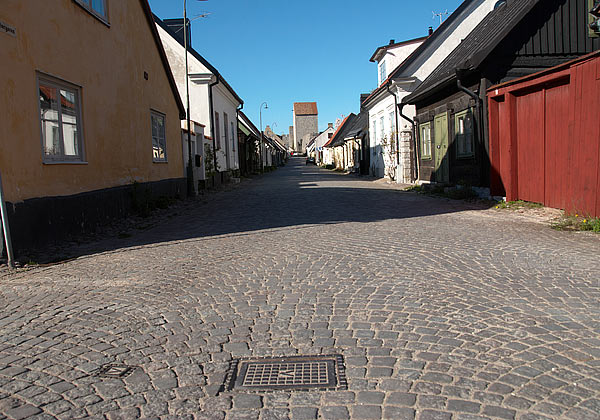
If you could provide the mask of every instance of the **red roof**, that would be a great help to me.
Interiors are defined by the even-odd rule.
[[[295,115],[318,115],[317,104],[316,102],[297,102],[295,103],[294,104],[294,111]]]
[[[337,135],[343,127],[348,119],[350,115],[348,115],[348,117],[347,115],[341,124],[340,124],[335,132],[332,136],[328,141],[328,142],[323,145],[323,147],[329,147],[329,146],[335,139]]]

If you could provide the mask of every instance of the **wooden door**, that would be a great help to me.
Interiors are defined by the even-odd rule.
[[[449,169],[448,146],[448,114],[444,113],[436,116],[434,120],[434,148],[435,170],[435,181],[444,183],[449,182]]]
[[[545,130],[544,111],[544,91],[540,90],[516,97],[517,119],[516,124],[517,128],[518,184],[518,194],[520,199],[531,202],[544,203],[545,179],[545,149],[544,134]]]

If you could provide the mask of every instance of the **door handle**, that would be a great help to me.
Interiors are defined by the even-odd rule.
[[[438,150],[439,149],[442,147],[439,145],[436,146]]]

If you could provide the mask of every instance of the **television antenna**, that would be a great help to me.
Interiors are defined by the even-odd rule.
[[[443,22],[443,17],[448,15],[449,14],[447,8],[444,12],[440,12],[436,13],[435,11],[431,12],[433,13],[433,15],[432,19],[435,19],[437,17],[439,17],[440,21],[440,26]]]

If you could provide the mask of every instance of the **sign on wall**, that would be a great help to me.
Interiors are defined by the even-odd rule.
[[[16,37],[16,29],[13,27],[1,21],[0,22],[0,33],[5,33],[14,37]]]

